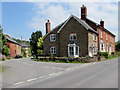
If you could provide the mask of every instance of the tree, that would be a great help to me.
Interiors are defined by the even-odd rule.
[[[5,45],[4,45],[2,50],[2,54],[6,56],[9,56],[10,55],[9,50],[9,48]]]
[[[37,44],[38,50],[37,49],[38,55],[42,55],[43,51],[43,37],[40,37],[38,40]]]
[[[42,37],[42,32],[40,31],[35,31],[37,32],[33,32],[30,39],[28,40],[30,40],[31,52],[32,55],[36,57],[34,58],[38,58],[38,54],[37,49],[38,51],[37,43],[39,38]]]
[[[0,53],[1,51],[3,55],[8,56],[10,55],[9,50],[9,49],[6,45],[6,40],[5,36],[2,32],[2,29],[0,29]],[[0,28],[1,28],[1,27],[0,26]]]
[[[120,41],[117,41],[115,45],[115,49],[116,51],[120,51]]]
[[[26,57],[26,53],[24,49],[24,48],[21,47],[21,52],[23,57]]]

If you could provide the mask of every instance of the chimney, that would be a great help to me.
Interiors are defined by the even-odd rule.
[[[50,22],[51,21],[47,20],[46,25],[46,34],[50,32]]]
[[[100,25],[100,26],[104,28],[104,20],[103,22],[101,18]]]
[[[86,21],[87,14],[87,10],[86,6],[82,5],[81,10],[81,19],[85,21]]]

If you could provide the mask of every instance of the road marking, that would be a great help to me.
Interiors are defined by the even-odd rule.
[[[102,73],[103,73],[108,70],[110,69],[106,69],[100,72],[97,72],[95,75],[91,76],[84,80],[79,83],[76,84],[76,86],[78,86],[82,84],[91,79]]]
[[[41,78],[45,78],[47,76],[41,76],[43,77],[39,77],[39,80]]]
[[[18,82],[13,85],[16,85],[21,84],[25,82]]]
[[[48,74],[51,76],[57,74],[55,73],[51,73],[53,74]]]
[[[36,79],[38,78],[35,78],[27,80],[28,81],[38,80]]]

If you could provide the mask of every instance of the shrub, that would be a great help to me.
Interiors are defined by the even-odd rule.
[[[106,58],[110,57],[109,56],[109,52],[99,52],[100,56],[104,56]]]
[[[111,52],[111,55],[115,55],[115,52]]]

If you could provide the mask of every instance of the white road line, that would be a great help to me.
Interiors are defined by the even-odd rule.
[[[35,78],[27,80],[28,81],[38,80],[36,79],[38,78]]]
[[[51,76],[57,74],[55,73],[51,73],[53,74],[48,74]]]
[[[16,85],[21,84],[25,82],[18,82],[13,85]]]
[[[43,77],[39,77],[39,79],[47,77],[48,76],[41,76]]]

